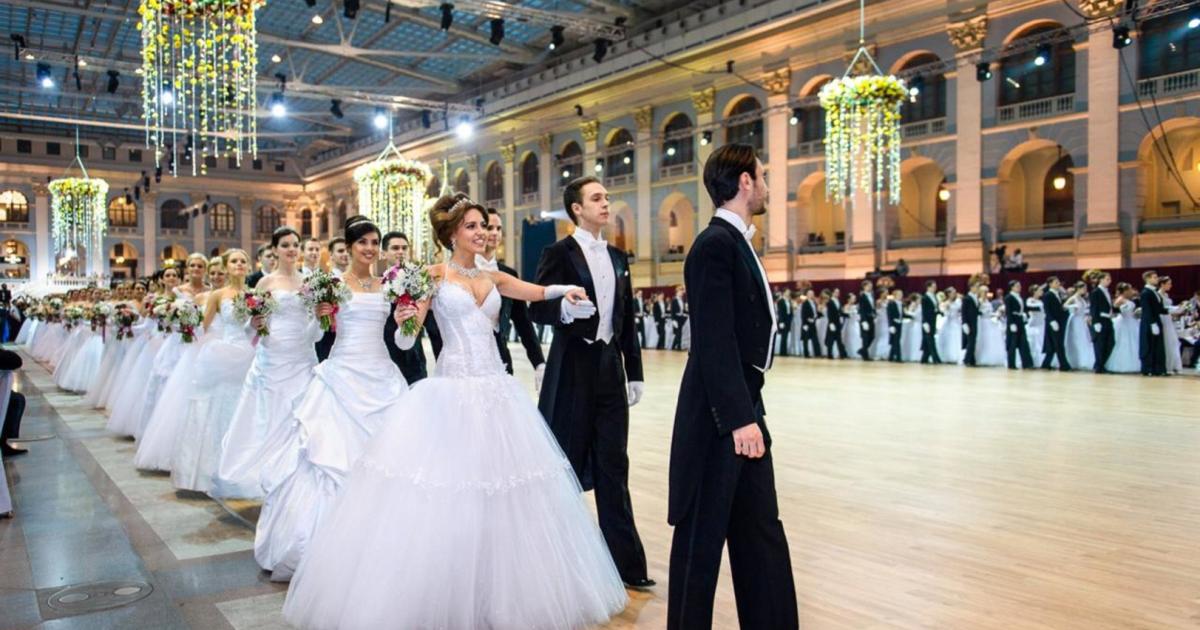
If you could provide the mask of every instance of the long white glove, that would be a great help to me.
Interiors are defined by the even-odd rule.
[[[1151,329],[1152,335],[1157,336],[1161,333],[1159,325],[1156,323],[1152,323],[1151,325]]]
[[[837,329],[837,325],[833,323],[829,323],[828,326],[828,330],[831,331],[835,331],[835,333]]]
[[[542,387],[544,379],[546,364],[542,363],[536,367],[534,375],[535,379],[535,391],[539,393]]]
[[[1010,324],[1009,328],[1010,332],[1014,333],[1017,332],[1017,325],[1015,324]]]
[[[869,323],[864,321],[860,325],[863,331],[865,331],[869,330]]]
[[[568,325],[577,319],[587,319],[596,314],[596,308],[592,302],[584,300],[574,304],[564,300],[561,304],[561,313],[560,322]],[[551,300],[563,297],[567,292],[581,288],[573,285],[552,285],[545,288],[544,300]]]
[[[1093,328],[1096,333],[1098,333],[1102,332],[1102,324],[1098,322],[1097,322],[1093,324]]]
[[[894,334],[897,332],[897,328],[895,326],[891,326],[890,328],[889,326],[889,332],[893,334]]]
[[[1060,328],[1059,323],[1056,321],[1051,321],[1050,324],[1051,329],[1055,332],[1058,332]]]
[[[402,334],[401,327],[398,326],[393,336],[393,341],[398,348],[403,351],[408,351],[414,346],[417,339],[416,335],[410,336]]]
[[[637,404],[641,399],[644,393],[644,382],[632,381],[627,384],[628,407],[631,407]]]

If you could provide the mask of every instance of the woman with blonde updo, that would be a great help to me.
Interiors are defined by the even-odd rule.
[[[586,506],[573,470],[523,385],[507,373],[493,338],[502,296],[533,301],[563,298],[586,312],[586,293],[577,286],[538,286],[501,272],[485,272],[474,265],[486,242],[486,211],[462,195],[439,198],[429,215],[438,243],[451,251],[448,262],[430,268],[437,292],[414,307],[397,306],[394,317],[398,324],[435,313],[444,342],[434,375],[414,384],[412,390],[384,415],[389,418],[348,475],[337,507],[319,527],[294,578],[283,611],[290,623],[305,628],[577,628],[602,623],[624,608],[628,597],[603,539]],[[400,337],[399,347],[411,346],[414,337]]]
[[[180,292],[196,300],[197,296],[208,291],[208,287],[206,283],[208,271],[208,259],[203,253],[195,252],[187,257],[184,265],[186,278],[180,288]]]

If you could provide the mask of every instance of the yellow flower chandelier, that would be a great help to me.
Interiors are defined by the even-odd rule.
[[[142,39],[142,97],[147,146],[153,148],[157,166],[166,158],[170,173],[177,174],[177,159],[183,143],[183,152],[191,157],[193,175],[206,173],[205,157],[234,157],[240,165],[244,155],[257,156],[257,46],[255,12],[266,0],[142,0],[138,9]]]
[[[391,142],[377,159],[359,167],[354,172],[354,179],[358,187],[359,203],[359,212],[369,217],[382,232],[399,231],[409,236],[411,256],[428,260],[431,253],[432,234],[428,219],[424,211],[427,182],[432,178],[432,173],[424,163],[404,158]]]
[[[109,186],[104,179],[88,178],[85,172],[83,177],[71,177],[52,180],[48,185],[51,196],[52,230],[54,250],[66,258],[75,258],[81,246],[90,255],[103,250],[103,238],[107,231],[106,200]]]

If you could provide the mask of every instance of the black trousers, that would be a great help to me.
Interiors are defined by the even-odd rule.
[[[940,364],[941,360],[936,345],[936,337],[933,324],[922,323],[922,354],[920,362],[923,364],[927,363]],[[927,324],[931,330],[925,332],[924,328]]]
[[[645,348],[645,341],[644,320],[640,318],[635,319],[636,332],[639,348]]]
[[[772,459],[769,448],[764,458],[753,460],[735,455],[731,434],[713,442],[696,497],[687,513],[675,527],[671,549],[667,629],[672,630],[709,630],[712,626],[713,606],[724,545],[728,546],[740,628],[758,630],[789,630],[798,628],[798,611],[787,540],[779,515]]]
[[[1097,322],[1093,322],[1093,326],[1098,322],[1100,326],[1100,331],[1096,332],[1093,328],[1093,334],[1092,339],[1095,358],[1093,369],[1094,373],[1107,373],[1106,364],[1114,349],[1115,345],[1115,335],[1112,320],[1108,318],[1102,318]]]
[[[1142,375],[1152,375],[1157,376],[1166,374],[1166,363],[1165,340],[1162,331],[1161,323],[1155,322],[1159,325],[1160,335],[1147,334],[1144,338],[1150,342],[1140,349],[1141,371]]]
[[[1016,354],[1019,353],[1021,362],[1021,368],[1026,369],[1033,367],[1033,362],[1030,349],[1027,338],[1026,326],[1022,325],[1017,325],[1017,329],[1015,332],[1010,329],[1006,337],[1007,365],[1009,369],[1016,369]]]
[[[326,331],[321,338],[315,345],[318,362],[323,362],[328,358],[336,338],[336,333],[332,331]]]
[[[665,329],[665,320],[656,320],[656,328],[658,339],[656,349],[662,350],[666,348]]]
[[[898,322],[893,325],[889,325],[889,342],[890,346],[888,360],[891,362],[902,362],[902,337],[901,332],[902,324]]]
[[[788,349],[791,331],[791,326],[780,327],[778,334],[779,340],[779,352],[775,354],[782,356],[789,356],[789,349]]]
[[[846,358],[846,350],[841,338],[841,324],[837,324],[833,329],[827,329],[825,337],[825,345],[828,359],[835,359],[834,353],[835,347],[838,351],[838,358],[842,359]]]
[[[807,322],[803,324],[801,335],[803,356],[807,358],[812,356],[821,357],[822,355],[821,343],[816,328],[815,322]]]
[[[975,350],[976,346],[977,332],[976,327],[978,322],[964,322],[968,327],[970,332],[963,335],[964,365],[971,366],[976,366]]]
[[[862,346],[859,351],[860,357],[866,361],[871,361],[870,353],[870,349],[873,344],[875,337],[875,324],[873,319],[865,319],[861,322],[862,330]]]
[[[687,320],[686,317],[677,317],[673,318],[675,325],[671,349],[674,350],[682,350],[682,337],[683,327]]]
[[[636,528],[628,486],[629,462],[627,452],[629,416],[625,374],[621,354],[617,346],[599,342],[588,345],[581,342],[570,347],[570,352],[578,352],[583,360],[568,361],[574,371],[570,380],[574,389],[570,414],[570,435],[555,434],[570,462],[587,477],[590,473],[590,482],[582,485],[594,487],[599,525],[619,573],[625,582],[647,578],[647,562],[643,546]]]
[[[1047,326],[1044,338],[1045,354],[1041,367],[1045,369],[1051,369],[1053,360],[1057,357],[1059,369],[1061,371],[1069,371],[1072,369],[1065,353],[1065,344],[1066,326],[1065,322],[1058,322],[1059,331],[1055,331],[1050,325],[1051,322],[1046,322]]]
[[[19,438],[20,432],[20,426],[26,406],[26,398],[21,392],[11,392],[10,398],[3,422],[2,427],[0,427],[0,444],[7,445],[7,441]]]

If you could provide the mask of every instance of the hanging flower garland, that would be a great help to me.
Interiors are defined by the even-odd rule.
[[[900,198],[901,107],[908,94],[904,81],[888,74],[835,78],[821,89],[819,99],[826,118],[825,152],[826,158],[826,189],[832,202],[841,203],[856,190],[869,191],[879,194],[886,188],[889,202],[896,205]]]
[[[102,179],[72,177],[53,180],[47,185],[51,194],[52,231],[54,250],[70,257],[82,246],[91,254],[102,251],[104,236],[107,230],[106,200],[109,186],[106,181]]]
[[[205,157],[234,157],[240,166],[244,153],[257,157],[257,98],[256,94],[257,48],[255,11],[265,4],[265,0],[141,0],[138,10],[141,21],[137,24],[142,36],[142,95],[147,144],[155,150],[156,165],[160,165],[165,153],[170,152],[167,162],[172,174],[176,173],[176,158],[182,141],[186,144],[185,155],[191,153],[193,175],[206,173]]]
[[[381,159],[362,165],[354,171],[354,179],[359,189],[359,211],[372,219],[382,232],[401,231],[410,237],[411,251],[418,256],[427,259],[431,253],[431,229],[424,210],[425,195],[427,183],[432,177],[430,169],[423,163],[399,157],[389,159]]]

